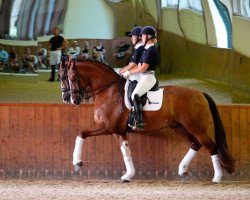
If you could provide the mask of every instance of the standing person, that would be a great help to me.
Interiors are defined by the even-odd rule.
[[[134,124],[129,124],[130,128],[132,126],[133,129],[139,128],[142,129],[144,128],[143,116],[142,111],[142,106],[140,101],[140,97],[147,92],[154,86],[156,82],[155,73],[156,66],[158,65],[159,59],[159,54],[157,49],[155,45],[157,41],[156,36],[156,31],[153,27],[149,26],[145,26],[141,31],[142,38],[142,42],[143,42],[145,46],[144,51],[138,65],[130,70],[125,71],[122,75],[126,78],[133,74],[139,74],[139,81],[136,87],[133,92],[131,97],[133,101],[134,110],[136,115],[136,123]]]
[[[101,41],[98,41],[97,44],[93,49],[93,59],[103,63],[105,63],[105,55],[106,51]]]
[[[55,81],[55,70],[58,64],[60,63],[61,59],[61,51],[65,46],[67,44],[67,40],[63,37],[60,34],[59,36],[60,31],[58,27],[55,27],[53,30],[54,37],[51,38],[49,42],[50,42],[50,58],[51,72],[51,76],[49,80],[47,80],[52,82]]]

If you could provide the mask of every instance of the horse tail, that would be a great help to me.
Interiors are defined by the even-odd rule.
[[[222,123],[219,113],[218,109],[214,101],[208,94],[204,93],[203,94],[204,96],[207,100],[208,101],[210,110],[213,118],[215,131],[215,139],[217,151],[219,157],[221,162],[222,167],[228,171],[229,173],[233,173],[234,171],[235,166],[234,165],[234,160],[232,156],[231,156],[229,152],[228,147],[226,140],[225,130]]]

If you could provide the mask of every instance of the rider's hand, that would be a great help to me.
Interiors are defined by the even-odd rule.
[[[118,72],[118,74],[122,75],[123,73],[121,68]]]
[[[128,79],[130,75],[130,72],[128,71],[125,72],[121,75],[126,79]]]

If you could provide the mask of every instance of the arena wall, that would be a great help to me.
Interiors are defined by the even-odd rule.
[[[199,44],[195,42],[189,41],[175,34],[163,30],[160,34],[160,44],[163,44],[160,46],[161,52],[161,73],[178,73],[191,74],[201,76],[213,80],[225,82],[231,85],[234,92],[238,90],[249,94],[250,90],[250,74],[249,72],[250,58],[239,52],[235,50],[229,49],[215,48],[210,46]]]
[[[111,135],[88,138],[84,146],[83,156],[84,166],[80,172],[74,172],[72,164],[72,155],[75,139],[79,131],[93,126],[93,104],[87,104],[77,107],[66,104],[26,104],[0,103],[0,179],[8,179],[12,178],[23,179],[119,179],[124,172],[125,168],[120,150],[115,138]],[[141,133],[135,133],[129,134],[128,138],[132,151],[132,155],[136,170],[136,174],[135,179],[139,179],[180,180],[178,176],[178,166],[181,160],[189,148],[188,144],[177,133],[170,129],[165,129],[164,133],[158,132],[149,134]],[[231,175],[225,174],[223,180],[250,180],[250,138],[249,134],[250,130],[250,106],[240,105],[219,105],[219,110],[226,130],[229,149],[236,161],[236,172]],[[202,148],[197,156],[190,165],[191,170],[190,180],[212,180],[213,171],[211,161],[209,154]],[[210,119],[209,131],[211,136],[213,136],[213,126]]]

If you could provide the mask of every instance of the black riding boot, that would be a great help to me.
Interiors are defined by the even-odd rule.
[[[53,82],[55,79],[55,73],[56,65],[52,65],[51,68],[51,76],[49,80],[49,81]]]
[[[143,115],[143,111],[142,104],[141,104],[139,95],[136,94],[134,97],[133,103],[134,109],[134,120],[135,118],[133,126],[131,127],[129,123],[129,126],[133,129],[144,129]]]

